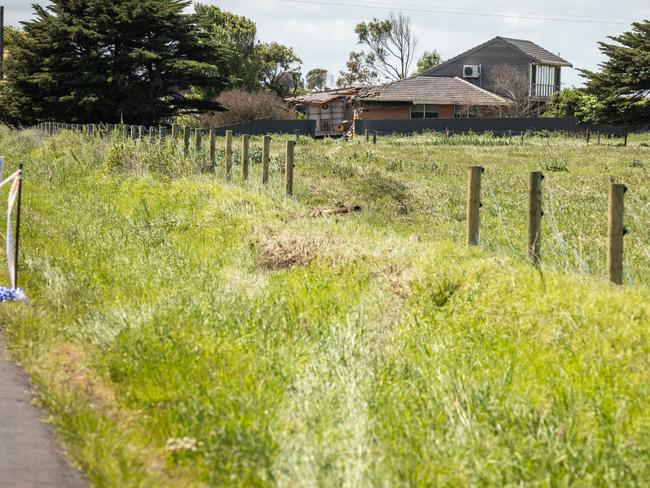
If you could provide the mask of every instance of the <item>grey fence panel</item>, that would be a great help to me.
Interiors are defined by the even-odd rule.
[[[414,119],[392,120],[359,120],[354,123],[357,134],[363,134],[367,130],[381,134],[409,134],[430,131],[443,132],[447,130],[451,133],[462,133],[473,132],[477,133],[490,132],[497,134],[517,133],[529,131],[540,131],[544,130],[551,131],[582,132],[588,129],[592,132],[600,132],[604,134],[620,134],[624,132],[625,128],[608,125],[580,124],[573,118],[467,118],[445,119]]]
[[[234,135],[241,134],[257,135],[274,134],[298,134],[308,136],[314,136],[316,129],[316,120],[258,120],[240,124],[235,124],[214,129],[218,135],[224,135],[227,130],[232,130]]]

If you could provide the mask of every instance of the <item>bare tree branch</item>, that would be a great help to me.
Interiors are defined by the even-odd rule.
[[[502,64],[494,66],[490,69],[489,73],[492,84],[491,89],[495,92],[510,99],[513,103],[507,112],[513,116],[524,117],[530,115],[534,105],[530,92],[531,88],[528,76],[523,72],[509,65]]]

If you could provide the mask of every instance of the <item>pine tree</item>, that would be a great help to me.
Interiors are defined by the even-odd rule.
[[[587,92],[595,95],[599,103],[599,119],[605,121],[614,123],[635,124],[650,122],[650,21],[632,23],[632,30],[621,35],[610,37],[616,44],[600,42],[600,51],[608,58],[601,66],[601,72],[582,71],[583,75],[587,78]]]
[[[181,111],[220,110],[219,104],[192,96],[192,87],[210,87],[219,92],[225,85],[226,74],[219,71],[219,52],[204,46],[193,24],[193,17],[182,12],[191,2],[184,0],[53,0],[47,8],[35,5],[35,20],[23,23],[25,33],[11,49],[12,61],[7,72],[8,86],[3,90],[4,108],[15,119],[27,124],[42,120],[53,120],[72,123],[106,122],[113,123],[123,120],[127,123],[150,125]]]

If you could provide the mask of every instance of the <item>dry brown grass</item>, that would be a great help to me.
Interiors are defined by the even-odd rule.
[[[58,390],[70,393],[79,394],[89,399],[92,406],[106,407],[112,414],[116,414],[115,405],[115,395],[112,389],[108,386],[87,367],[87,355],[81,348],[73,344],[60,343],[55,346],[46,366],[49,371],[57,372],[51,377]]]
[[[258,265],[263,269],[272,270],[286,269],[311,263],[316,257],[320,244],[314,235],[302,235],[270,234],[257,240],[255,244]]]
[[[350,213],[359,212],[362,210],[359,205],[345,204],[338,202],[333,207],[317,208],[310,212],[309,216],[314,218],[326,216],[346,214]]]

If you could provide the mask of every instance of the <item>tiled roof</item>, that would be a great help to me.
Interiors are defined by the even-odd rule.
[[[383,86],[370,88],[359,95],[361,100],[374,101],[411,102],[417,104],[444,104],[482,106],[505,106],[511,104],[508,100],[457,77],[441,77],[419,76],[396,81]]]
[[[498,37],[501,39],[541,63],[546,64],[550,64],[558,66],[573,66],[569,62],[534,43],[530,41],[526,40]]]
[[[360,89],[358,88],[345,88],[343,89],[337,89],[333,90],[309,93],[309,94],[294,96],[285,98],[285,100],[292,103],[321,104],[328,103],[337,99],[356,95]]]

